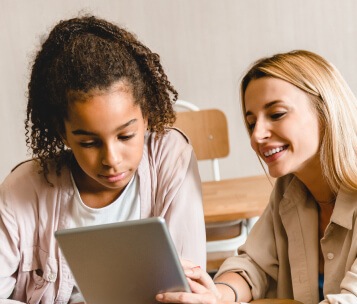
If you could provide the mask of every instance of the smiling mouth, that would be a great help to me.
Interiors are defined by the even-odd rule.
[[[287,149],[288,145],[286,145],[284,146],[272,149],[263,153],[265,157],[269,157],[275,154]]]

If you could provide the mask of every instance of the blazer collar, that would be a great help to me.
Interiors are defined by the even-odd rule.
[[[350,191],[343,187],[342,186],[337,195],[334,209],[333,213],[331,217],[331,221],[349,230],[352,230],[354,218],[357,213],[357,192]]]

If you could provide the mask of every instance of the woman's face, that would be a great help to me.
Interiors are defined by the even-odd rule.
[[[288,82],[272,77],[266,77],[253,80],[249,83],[245,92],[244,99],[246,111],[245,116],[250,129],[251,146],[258,155],[267,165],[270,175],[276,178],[290,173],[294,174],[303,180],[321,172],[319,160],[320,132],[318,118],[306,93]]]
[[[107,90],[103,91],[96,90],[84,100],[71,102],[68,111],[68,118],[65,122],[65,133],[64,140],[66,145],[72,149],[75,158],[81,170],[80,180],[76,181],[84,188],[89,188],[93,191],[112,191],[119,194],[126,186],[136,171],[143,155],[144,137],[147,127],[147,120],[143,118],[140,106],[134,104],[134,99],[131,87],[121,82],[117,82]]]

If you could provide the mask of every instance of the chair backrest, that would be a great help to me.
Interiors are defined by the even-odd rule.
[[[190,139],[198,160],[212,160],[214,176],[214,180],[220,180],[220,175],[219,171],[218,158],[222,158],[228,156],[229,152],[229,144],[227,120],[224,113],[217,109],[199,110],[196,106],[191,104],[188,102],[179,100],[176,105],[190,110],[188,111],[177,112],[177,119],[174,126],[181,129]]]

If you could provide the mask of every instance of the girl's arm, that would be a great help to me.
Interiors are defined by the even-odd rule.
[[[177,247],[180,258],[191,261],[200,266],[201,268],[206,269],[206,243],[205,226],[202,202],[201,181],[198,170],[196,158],[192,152],[187,155],[182,157],[186,158],[184,162],[189,162],[186,171],[182,177],[182,182],[179,188],[174,191],[176,192],[169,209],[165,216],[172,237]],[[172,181],[172,185],[178,183],[178,181]]]
[[[9,298],[15,286],[16,282],[15,274],[17,270],[18,266],[20,262],[20,254],[18,250],[18,245],[16,241],[17,231],[16,227],[12,220],[14,216],[10,212],[6,205],[4,200],[2,191],[4,190],[1,185],[0,190],[0,257],[0,299],[5,299]]]

